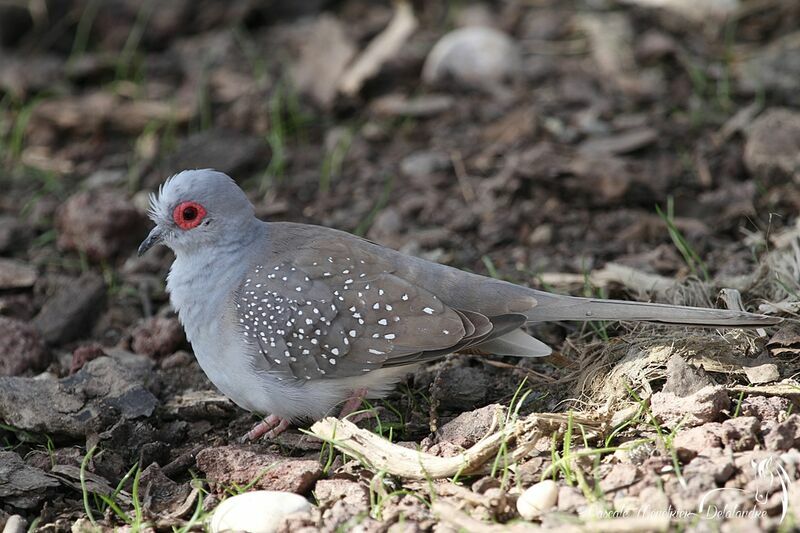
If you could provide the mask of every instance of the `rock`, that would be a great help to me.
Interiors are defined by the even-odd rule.
[[[30,321],[36,313],[36,309],[34,305],[32,296],[30,294],[14,293],[9,294],[0,294],[0,315],[14,318],[26,321]]]
[[[37,468],[46,472],[51,470],[56,465],[65,465],[79,467],[85,455],[85,451],[77,447],[66,447],[48,450],[46,449],[36,450],[28,453],[24,459],[27,465]]]
[[[236,412],[237,408],[230,399],[220,394],[216,394],[211,391],[188,391],[182,394],[177,394],[169,398],[164,407],[165,411],[171,416],[185,420],[196,421],[203,421],[225,419],[230,419]]]
[[[9,451],[0,451],[0,501],[6,504],[23,509],[33,509],[48,497],[48,490],[59,486],[59,482],[39,469],[26,465],[17,453]]]
[[[308,28],[300,50],[299,58],[293,62],[291,73],[294,83],[298,90],[308,95],[319,105],[324,108],[330,107],[337,94],[339,80],[356,53],[356,46],[347,30],[337,18],[331,15],[323,14]]]
[[[164,474],[158,464],[153,463],[141,472],[139,484],[142,496],[142,501],[146,502],[146,506],[149,512],[155,513],[159,513],[176,508],[185,501],[189,494],[190,489],[188,484],[180,484],[173,481]]]
[[[600,484],[604,493],[615,491],[632,485],[637,479],[640,473],[638,467],[630,463],[618,463],[613,465],[609,473],[603,477]]]
[[[0,376],[17,376],[30,371],[40,371],[47,367],[51,359],[50,355],[36,330],[25,322],[0,316]]]
[[[781,420],[786,414],[792,402],[788,398],[777,396],[771,396],[749,395],[741,401],[740,414],[745,417],[755,417],[764,422],[776,422]]]
[[[150,416],[159,401],[143,385],[144,377],[142,372],[109,357],[102,357],[88,363],[74,375],[58,380],[15,377],[0,377],[0,420],[25,431],[78,438],[94,433],[98,433],[122,419],[126,420]]]
[[[473,492],[479,494],[485,494],[488,490],[493,489],[501,488],[502,484],[500,480],[491,476],[485,476],[472,483],[471,487],[470,487]]]
[[[419,151],[411,154],[402,159],[400,163],[400,169],[403,174],[408,177],[419,181],[429,177],[432,174],[436,172],[449,169],[451,166],[451,158],[444,153],[431,151]]]
[[[580,507],[586,506],[587,501],[580,489],[566,485],[559,487],[557,502],[557,508],[559,512],[575,513]]]
[[[88,271],[75,281],[60,287],[45,303],[32,323],[41,333],[45,341],[50,344],[61,344],[81,337],[89,330],[94,320],[100,313],[105,302],[106,290],[105,284],[101,276]]]
[[[663,486],[645,486],[640,492],[639,497],[641,504],[639,513],[644,513],[651,514],[669,512],[670,510],[670,504],[668,496],[664,492]]]
[[[471,409],[485,401],[487,391],[489,383],[489,379],[485,371],[481,368],[461,366],[446,366],[442,371],[441,378],[438,382],[439,387],[436,393],[441,409],[460,412]]]
[[[277,455],[258,453],[238,446],[225,446],[221,447],[207,448],[198,453],[196,460],[198,468],[205,473],[212,486],[229,485],[233,483],[244,485],[252,484],[252,488],[292,492],[302,494],[307,492],[322,474],[322,468],[317,459],[285,458]]]
[[[470,26],[452,31],[441,38],[430,51],[423,66],[422,77],[426,83],[434,84],[450,80],[463,87],[493,91],[503,86],[504,83],[518,76],[521,70],[522,60],[517,44],[506,34],[493,28],[477,26]]]
[[[184,367],[190,365],[193,360],[193,356],[188,352],[184,350],[179,350],[161,359],[160,363],[160,367],[165,370],[175,368]]]
[[[792,414],[785,421],[774,426],[764,438],[765,447],[769,450],[789,450],[800,445],[800,415]]]
[[[679,458],[685,462],[689,461],[701,453],[709,450],[713,448],[722,448],[722,441],[719,435],[722,426],[718,423],[708,423],[701,426],[691,428],[683,430],[679,430],[673,441],[673,445]]]
[[[10,259],[0,258],[0,290],[9,289],[19,289],[32,287],[36,281],[37,277],[37,273],[34,268],[20,261]]]
[[[18,515],[12,515],[7,519],[3,528],[3,533],[26,533],[28,530],[28,525],[26,520],[22,516]]]
[[[798,89],[800,89],[800,32],[796,31],[779,38],[769,45],[758,50],[749,57],[736,64],[735,71],[739,84],[744,91],[756,92],[765,90],[777,93],[784,97],[795,106],[798,102]]]
[[[756,366],[746,366],[743,368],[746,375],[751,384],[760,384],[771,383],[779,380],[781,376],[776,364],[771,363],[767,363]]]
[[[615,156],[599,154],[594,155],[578,152],[574,156],[569,165],[569,173],[575,175],[563,177],[563,183],[568,192],[587,196],[591,202],[599,205],[618,204],[633,190],[641,193],[647,191],[647,187],[633,187],[636,179],[636,171],[631,166],[629,161]]]
[[[126,194],[118,190],[102,189],[94,189],[73,194],[57,211],[55,224],[58,234],[57,244],[60,249],[83,252],[93,261],[109,260],[120,254],[128,255],[135,251],[137,246],[146,235],[147,220],[145,216],[135,207]]]
[[[711,476],[716,484],[721,485],[730,479],[736,472],[736,467],[729,454],[716,450],[720,455],[709,456],[705,454],[699,455],[693,459],[683,469],[683,474],[685,478],[689,478],[695,475],[705,476],[703,477]]]
[[[396,248],[401,248],[404,243],[401,237],[404,231],[404,223],[403,216],[397,208],[389,206],[384,209],[376,216],[368,233],[368,238],[385,246]]]
[[[784,108],[771,108],[762,113],[751,125],[747,131],[747,139],[743,155],[745,164],[752,175],[757,178],[769,182],[777,182],[789,180],[793,178],[797,179],[800,171],[800,112]]]
[[[636,57],[639,62],[647,64],[648,63],[654,64],[670,56],[675,54],[678,49],[678,45],[676,41],[673,37],[666,33],[655,29],[645,31],[637,40],[636,45]]]
[[[97,343],[91,343],[91,344],[79,346],[73,352],[70,366],[69,373],[73,374],[82,368],[88,362],[103,356],[107,355],[102,346]]]
[[[498,404],[492,404],[473,411],[463,413],[445,424],[437,432],[437,436],[440,441],[447,441],[465,449],[472,446],[487,434],[494,424],[495,419],[502,420],[505,415],[505,408]]]
[[[723,444],[727,447],[731,448],[734,452],[739,452],[753,449],[758,442],[758,436],[760,432],[761,426],[760,420],[753,416],[741,416],[723,421],[721,435]]]
[[[0,215],[0,253],[6,253],[14,250],[23,248],[25,244],[33,235],[33,231],[30,225],[24,223],[15,216],[4,215]]]
[[[558,499],[559,491],[558,485],[553,481],[548,479],[540,482],[526,489],[520,496],[517,501],[516,507],[521,517],[527,520],[533,520],[541,517],[541,515],[553,508],[556,504]]]
[[[766,345],[773,357],[790,358],[795,358],[800,352],[800,326],[792,323],[781,326],[775,334],[768,340]]]
[[[140,464],[151,464],[155,462],[161,464],[166,464],[169,458],[169,445],[163,441],[168,440],[174,445],[184,445],[188,429],[186,423],[177,422],[157,429],[145,419],[127,420],[122,419],[97,435],[98,444],[105,449],[114,451],[124,464],[136,461]],[[116,477],[116,473],[108,477]]]
[[[679,396],[672,393],[658,392],[654,393],[651,399],[651,407],[653,415],[665,425],[674,428],[680,424],[686,428],[697,426],[717,420],[722,412],[730,408],[730,400],[727,393],[723,387],[715,386],[706,386],[693,394],[686,396]]]
[[[344,502],[345,505],[359,511],[364,510],[369,508],[369,494],[366,486],[353,480],[338,478],[332,478],[330,479],[322,479],[317,482],[314,487],[314,495],[319,503],[328,506],[338,501]]]
[[[713,384],[711,380],[706,374],[703,368],[697,368],[689,364],[680,354],[673,354],[667,362],[666,372],[667,376],[662,392],[667,393],[671,393],[678,396],[687,396],[696,392],[705,387]]]
[[[514,469],[515,477],[518,483],[522,485],[531,485],[539,481],[541,478],[544,466],[544,458],[540,457],[534,457],[524,462],[516,465]]]
[[[146,180],[146,186],[156,186],[162,181],[164,175],[170,175],[186,169],[205,168],[212,168],[232,176],[241,176],[267,159],[268,153],[266,142],[261,138],[219,128],[212,128],[191,135],[180,141],[175,152],[168,156],[158,172],[151,173]]]
[[[249,533],[272,533],[278,531],[282,519],[288,515],[311,510],[311,504],[304,498],[290,492],[260,490],[241,494],[226,499],[216,508],[210,522],[210,532],[219,533],[226,531],[245,531]]]
[[[153,358],[160,358],[174,353],[185,340],[183,330],[178,320],[174,318],[153,317],[144,320],[135,328],[132,334],[132,348],[134,352]]]

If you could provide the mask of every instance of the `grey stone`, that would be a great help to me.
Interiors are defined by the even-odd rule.
[[[17,453],[9,451],[0,451],[0,502],[24,509],[34,508],[48,497],[47,490],[58,486],[59,482],[39,469],[25,464]]]
[[[17,377],[0,377],[0,419],[13,426],[26,431],[77,438],[100,432],[122,419],[128,420],[151,415],[158,403],[154,395],[144,387],[142,373],[107,356],[88,362],[78,373],[62,379],[40,379]]]
[[[422,75],[425,83],[435,83],[451,80],[464,87],[493,90],[520,74],[522,61],[518,46],[511,37],[496,29],[479,26],[470,26],[452,31],[444,36],[436,43],[426,59]]]
[[[99,275],[89,272],[71,283],[60,287],[53,296],[49,298],[33,321],[33,325],[38,329],[47,343],[52,344],[61,344],[81,337],[89,330],[95,318],[99,316],[105,302],[106,290],[104,280]]]
[[[0,316],[0,376],[14,376],[23,374],[29,370],[43,370],[50,362],[50,354],[44,345],[37,331],[25,322]]]
[[[35,269],[25,263],[12,259],[0,258],[0,290],[7,289],[19,289],[32,287],[36,281],[37,277],[37,273]]]
[[[272,454],[258,453],[249,449],[236,446],[208,447],[197,454],[196,461],[198,469],[205,473],[212,486],[225,486],[235,483],[241,485],[252,484],[252,488],[257,489],[292,492],[302,494],[307,493],[322,474],[322,467],[317,459],[287,458]]]
[[[747,130],[747,140],[745,146],[743,158],[748,169],[753,176],[763,180],[772,182],[787,181],[797,176],[800,171],[800,113],[789,109],[781,108],[773,108],[767,110],[758,117]]]
[[[32,236],[33,232],[32,228],[13,216],[4,215],[0,217],[0,253],[8,252],[23,247],[26,241]]]

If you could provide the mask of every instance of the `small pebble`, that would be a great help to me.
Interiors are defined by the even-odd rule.
[[[521,517],[527,520],[533,520],[538,518],[544,513],[550,510],[556,505],[558,497],[558,486],[553,480],[545,480],[533,485],[524,491],[517,501],[517,509]]]
[[[303,497],[293,493],[276,491],[253,491],[234,496],[225,500],[216,508],[210,523],[210,532],[215,533],[226,531],[246,531],[250,533],[271,533],[277,531],[282,519],[290,514],[307,510],[311,508],[311,504]]]
[[[477,26],[472,26],[451,31],[439,40],[428,55],[423,68],[423,80],[427,83],[436,83],[449,78],[461,86],[482,89],[491,89],[517,76],[521,69],[521,54],[513,39],[501,31],[492,28]]]
[[[7,520],[3,529],[3,533],[25,533],[27,530],[27,521],[22,516],[18,515],[11,515]]]

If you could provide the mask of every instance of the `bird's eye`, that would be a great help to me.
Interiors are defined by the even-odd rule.
[[[189,202],[183,202],[176,206],[173,212],[173,218],[176,224],[182,229],[186,230],[191,229],[199,225],[202,221],[206,214],[205,208],[200,203],[188,201]]]

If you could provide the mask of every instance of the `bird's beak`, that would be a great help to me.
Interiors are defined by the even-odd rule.
[[[142,256],[146,252],[155,245],[161,243],[163,239],[163,231],[160,226],[156,225],[150,232],[146,238],[140,245],[138,249],[138,256]]]

